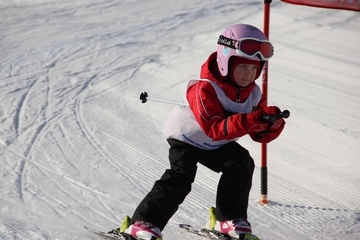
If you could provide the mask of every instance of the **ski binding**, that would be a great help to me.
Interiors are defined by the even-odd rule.
[[[241,234],[240,233],[239,238],[231,237],[230,235],[221,233],[217,231],[204,228],[197,229],[192,226],[188,224],[179,224],[179,227],[191,233],[212,239],[227,240],[260,240],[258,237],[250,233],[245,234]]]

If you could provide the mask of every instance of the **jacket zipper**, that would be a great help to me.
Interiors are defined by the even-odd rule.
[[[237,95],[236,102],[239,103],[240,103],[240,88],[237,87],[236,92],[237,90]]]

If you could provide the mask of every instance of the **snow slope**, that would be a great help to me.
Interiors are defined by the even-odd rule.
[[[151,97],[181,101],[188,78],[198,77],[200,66],[215,48],[218,35],[229,25],[241,22],[263,27],[263,1],[186,0],[173,2],[162,0],[80,0],[76,1],[22,0],[0,0],[0,239],[99,239],[83,229],[83,225],[102,230],[108,230],[118,227],[125,215],[131,215],[137,205],[168,166],[167,154],[168,146],[162,135],[162,124],[173,106],[152,101],[142,105],[137,98],[142,91],[147,91]],[[271,7],[271,22],[270,37],[275,47],[275,55],[269,64],[269,103],[291,111],[285,130],[277,140],[268,145],[269,189],[269,205],[258,205],[260,193],[260,145],[245,137],[238,141],[249,150],[257,163],[249,207],[249,218],[254,232],[265,240],[346,239],[360,239],[360,80],[360,13],[296,6],[273,0]],[[192,191],[164,230],[164,239],[203,239],[183,233],[176,225],[185,222],[201,228],[208,216],[208,207],[214,205],[216,188],[219,175],[200,166]]]

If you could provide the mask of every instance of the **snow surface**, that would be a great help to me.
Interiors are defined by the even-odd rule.
[[[147,91],[150,97],[181,101],[188,79],[199,76],[200,66],[215,49],[218,35],[228,26],[235,23],[248,23],[263,28],[263,1],[215,0],[185,0],[172,2],[163,0],[64,0],[60,1],[40,0],[0,0],[0,210],[0,239],[99,239],[82,228],[86,226],[106,231],[118,227],[125,215],[131,216],[137,205],[168,166],[167,154],[168,146],[162,134],[162,125],[173,105],[150,101],[142,105],[137,97],[143,91]],[[360,239],[360,56],[360,14],[353,12],[296,6],[274,0],[271,6],[271,20],[270,37],[275,47],[275,55],[269,64],[269,104],[292,111],[281,137],[268,145],[269,191],[269,205],[258,204],[260,193],[260,145],[245,136],[238,141],[250,151],[257,164],[249,207],[249,218],[254,232],[264,240],[347,239]],[[207,221],[209,207],[214,205],[218,175],[200,165],[192,191],[164,230],[164,240],[203,239],[183,232],[176,225],[185,222],[200,228]]]

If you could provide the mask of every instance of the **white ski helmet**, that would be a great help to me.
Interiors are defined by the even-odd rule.
[[[247,59],[251,60],[260,61],[260,68],[262,68],[265,62],[272,57],[274,49],[272,45],[268,39],[262,31],[255,27],[251,25],[245,24],[235,24],[225,29],[225,30],[220,36],[218,40],[217,55],[217,64],[220,72],[223,77],[228,76],[229,66],[229,61],[231,57],[238,57]],[[258,70],[261,72],[261,69]]]

